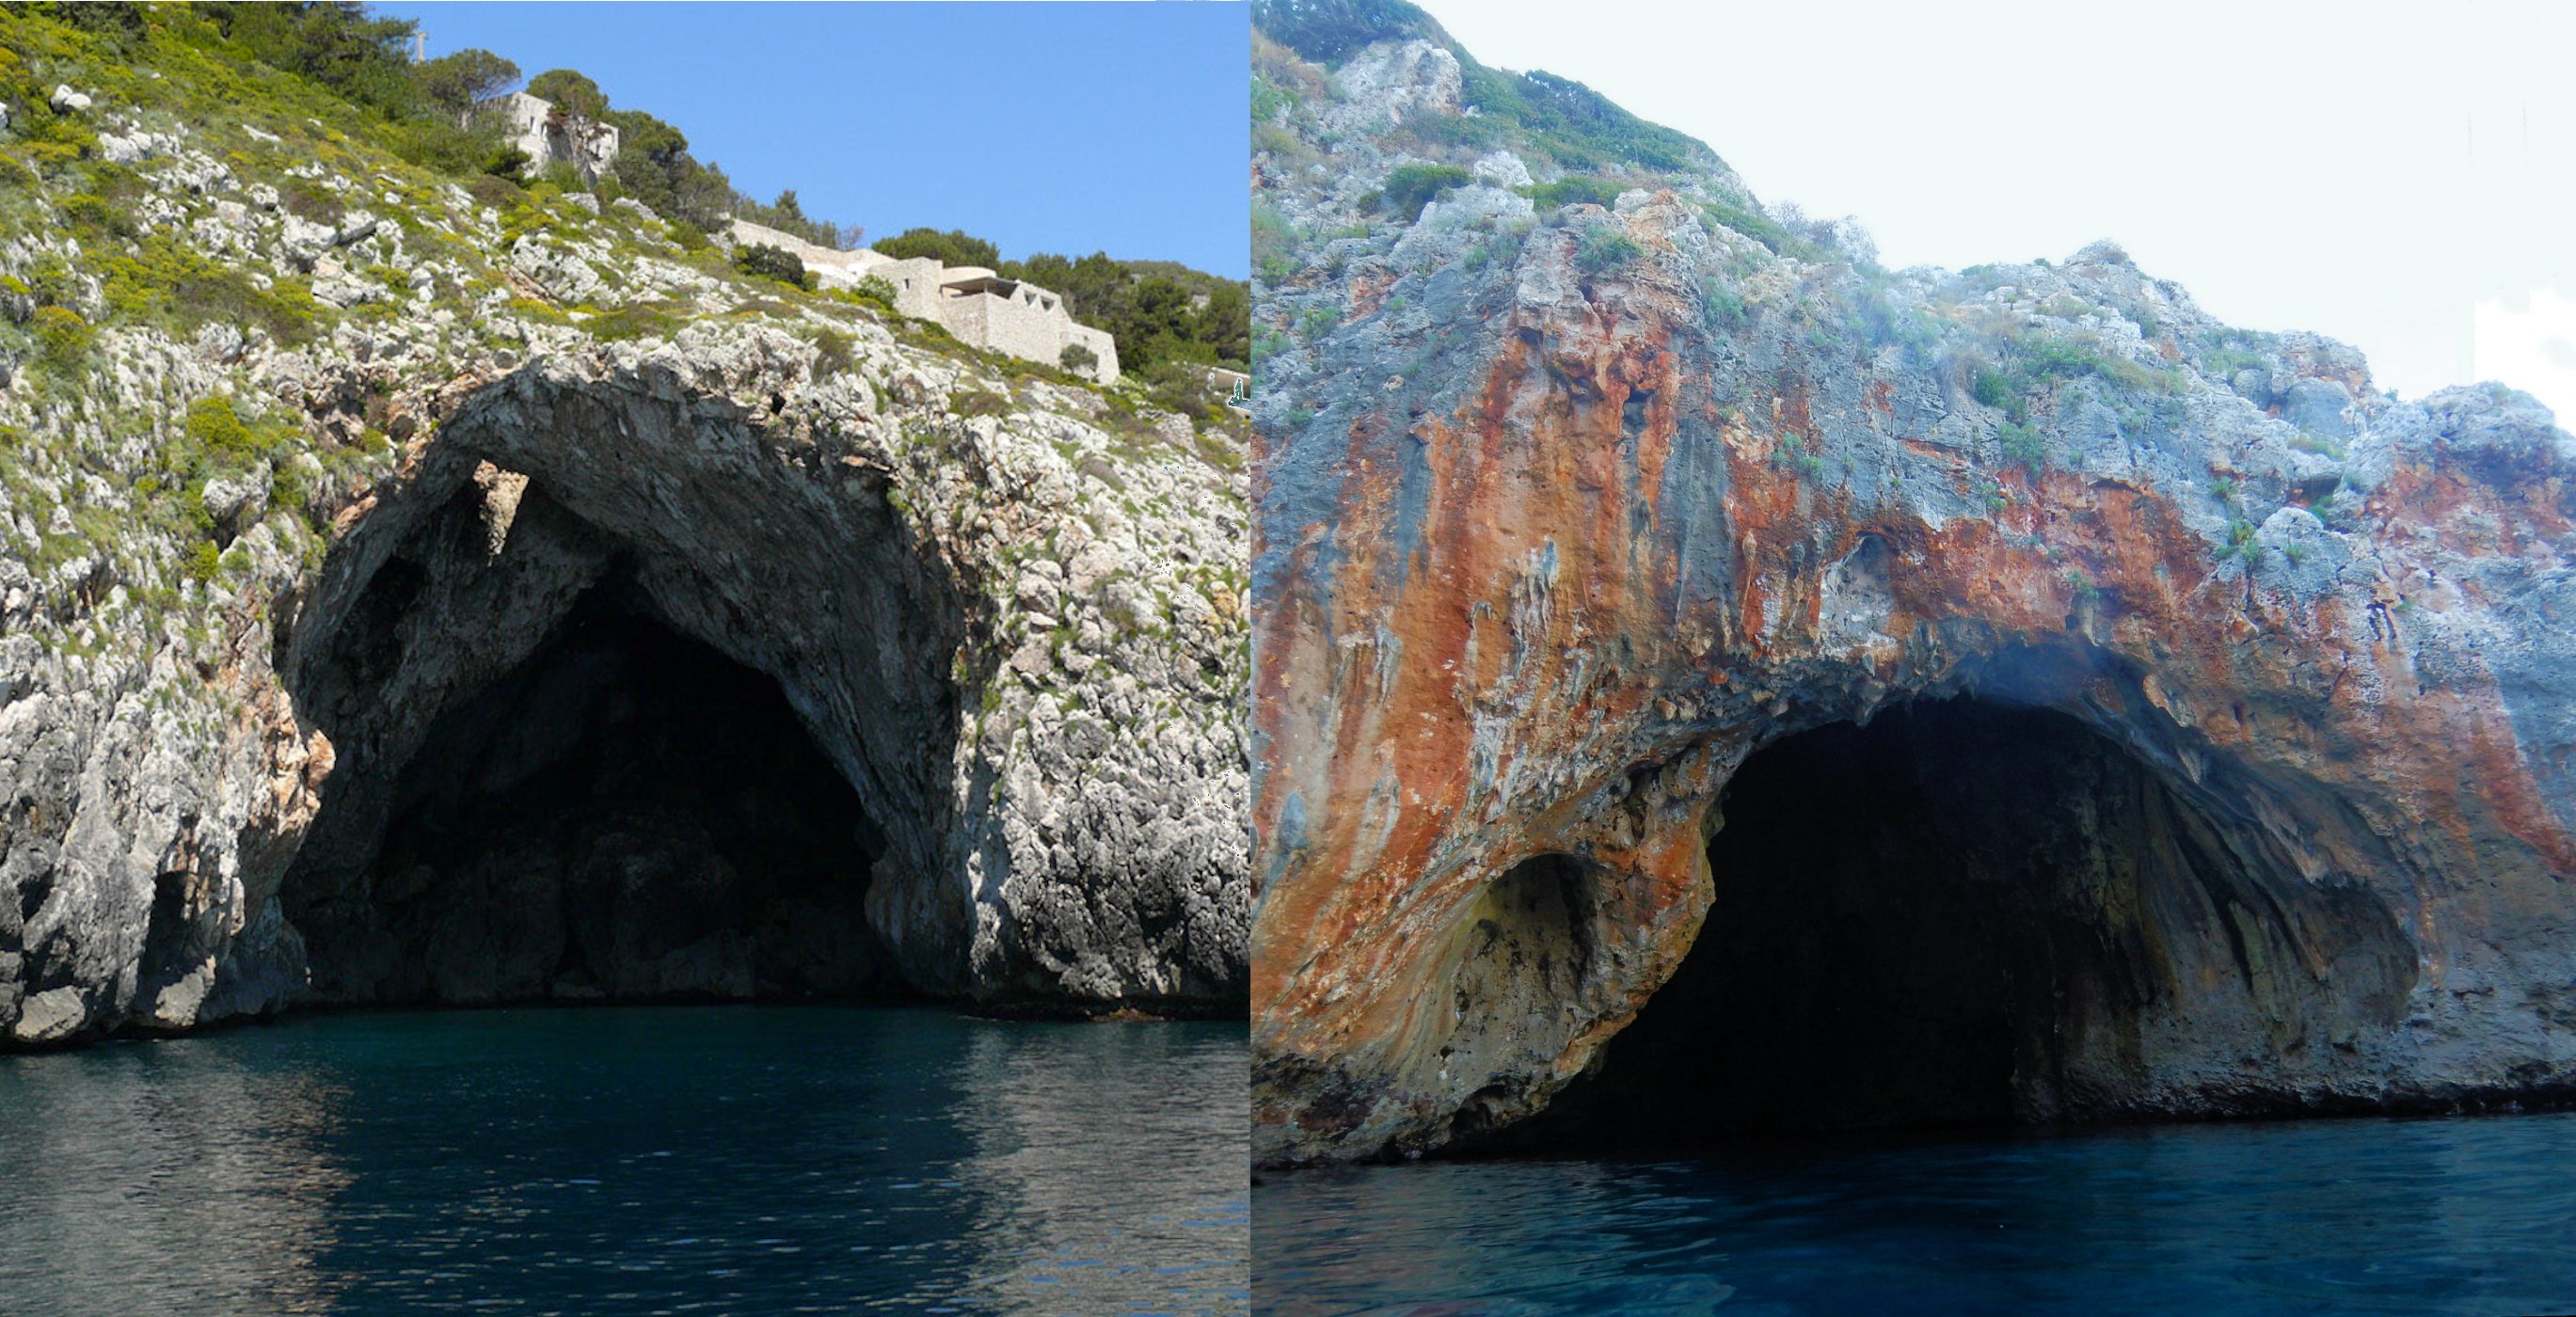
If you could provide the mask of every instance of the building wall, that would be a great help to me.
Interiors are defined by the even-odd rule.
[[[1078,343],[1091,349],[1098,360],[1095,377],[1099,382],[1110,383],[1119,378],[1121,371],[1114,337],[1106,331],[1076,323],[1068,330],[1068,341]]]
[[[953,294],[942,285],[961,274],[929,258],[894,258],[871,250],[841,251],[814,244],[766,226],[735,218],[729,234],[735,243],[776,247],[796,254],[822,287],[852,288],[869,276],[883,279],[896,289],[896,309],[903,314],[932,321],[965,344],[1051,365],[1060,365],[1064,347],[1075,342],[1091,349],[1099,361],[1091,375],[1098,383],[1112,383],[1120,376],[1114,340],[1107,332],[1074,322],[1060,293],[1023,281],[1009,298],[982,291]]]
[[[515,145],[529,156],[538,170],[560,163],[572,164],[587,179],[594,179],[612,164],[620,149],[620,132],[614,126],[571,117],[559,125],[552,120],[552,102],[516,91],[501,99],[501,110],[509,116]]]
[[[896,287],[896,306],[903,314],[938,321],[944,268],[938,261],[928,258],[909,258],[898,260],[873,253],[881,263],[870,272]]]

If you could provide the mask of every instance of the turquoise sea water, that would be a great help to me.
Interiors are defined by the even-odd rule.
[[[2576,1312],[2576,1113],[2475,1118],[2175,1126],[2075,1133],[1768,1144],[1667,1161],[1502,1161],[1437,1163],[1267,1175],[1254,1192],[1257,1307],[1266,1314],[1409,1314],[1415,1317],[1557,1313],[1779,1314],[2516,1314]]]
[[[1245,1045],[1242,1023],[1001,1024],[925,1009],[709,1007],[335,1015],[52,1055],[0,1057],[0,1314],[827,1312],[1228,1313],[1248,1306]]]

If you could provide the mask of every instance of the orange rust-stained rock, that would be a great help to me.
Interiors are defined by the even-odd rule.
[[[1490,1133],[1543,1108],[1650,999],[1713,920],[1708,840],[1728,778],[1750,753],[1796,733],[1947,694],[2060,711],[2098,732],[2219,829],[2281,911],[2282,964],[2175,988],[2172,1037],[2140,1022],[2085,1077],[2097,1112],[2168,1113],[2390,1105],[2563,1088],[2576,1078],[2565,993],[2576,959],[2576,444],[2519,394],[2481,388],[2403,405],[2373,392],[2357,354],[2321,339],[2285,337],[2250,368],[2201,354],[2227,333],[2176,289],[2093,247],[2066,266],[1869,284],[1848,252],[1777,258],[1699,208],[1731,175],[1546,215],[1501,187],[1465,187],[1378,239],[1367,279],[1263,296],[1288,316],[1316,297],[1351,320],[1268,366],[1257,407],[1254,1020],[1256,1156],[1271,1163],[1415,1152]],[[2348,993],[2358,937],[2399,986],[2325,1015],[2262,1015],[2264,1003]],[[2095,354],[2074,374],[2024,367],[2010,408],[1979,400],[1978,372],[2040,359],[2051,341]],[[2200,992],[2251,1019],[2273,1054],[2187,1038]],[[1362,189],[1405,148],[1391,138],[1359,146],[1335,186]],[[1871,337],[1874,296],[1935,326],[1912,342]],[[1339,196],[1277,174],[1280,203],[1330,218]],[[1615,229],[1640,255],[1608,270],[1586,257]],[[2004,446],[2026,427],[2049,449],[2035,462]],[[2312,898],[2367,935],[2322,926]]]

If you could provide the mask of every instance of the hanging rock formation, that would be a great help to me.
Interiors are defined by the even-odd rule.
[[[2318,337],[2235,332],[2104,243],[2059,264],[1884,271],[1857,230],[1763,207],[1706,147],[1630,118],[1574,83],[1484,70],[1408,5],[1272,2],[1256,12],[1256,333],[1267,349],[1256,416],[1255,1154],[1270,1163],[1410,1153],[1506,1138],[1553,1102],[1642,1121],[1707,1122],[1812,1088],[1837,1124],[1904,1123],[1908,1111],[1871,1110],[1848,1063],[1799,1052],[1778,1028],[1687,1013],[1807,1010],[1823,992],[1919,1015],[1923,1032],[1878,1040],[1889,1067],[1942,1053],[1943,1029],[1998,1011],[1975,1102],[1905,1074],[1879,1077],[1920,1122],[2393,1108],[2567,1096],[2576,1077],[2576,444],[2531,399],[2494,385],[2404,402],[2375,389],[2357,352]],[[1642,1007],[1664,1049],[1727,1047],[1693,1062],[1708,1103],[1645,1105],[1659,1057],[1619,1049]],[[1928,812],[1932,852],[1816,801],[1827,790]],[[1951,706],[1992,711],[1927,754],[1860,741]],[[1839,739],[1797,752],[1794,785],[1728,794],[1739,765],[1804,733]],[[1928,987],[1906,1001],[1907,973],[1994,983],[1990,999]],[[1700,942],[1725,954],[1675,979]]]

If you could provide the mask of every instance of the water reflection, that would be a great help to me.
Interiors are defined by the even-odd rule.
[[[1242,1029],[1238,1025],[1036,1026],[982,1022],[933,1011],[712,1008],[349,1015],[62,1055],[0,1058],[0,1313],[798,1311],[1242,1311],[1246,1304]]]
[[[1264,1313],[1820,1313],[1869,1312],[2515,1313],[2576,1310],[2576,1183],[2576,1115],[2415,1121],[2355,1120],[2102,1131],[2084,1134],[1767,1145],[1677,1163],[1505,1162],[1386,1167],[1272,1177],[1257,1195],[1258,1296]]]
[[[339,1286],[316,1261],[331,1244],[331,1202],[349,1180],[327,1151],[348,1096],[328,1074],[266,1071],[219,1050],[122,1044],[85,1054],[22,1057],[0,1065],[0,1296],[6,1312],[134,1314],[141,1287],[191,1295],[198,1311],[218,1314],[326,1311]]]
[[[978,1036],[969,1069],[980,1077],[961,1113],[978,1146],[971,1173],[989,1195],[982,1227],[987,1299],[1029,1312],[1114,1313],[1148,1295],[1154,1312],[1242,1312],[1250,1302],[1249,1182],[1241,1136],[1249,1124],[1246,1059],[1241,1049],[1203,1046],[1160,1026],[1061,1026]]]

